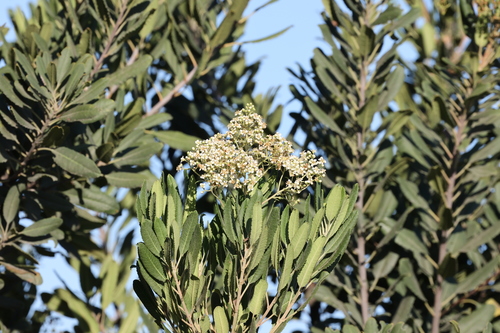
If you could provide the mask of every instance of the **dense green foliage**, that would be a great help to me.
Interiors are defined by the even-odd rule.
[[[296,113],[297,128],[302,128],[308,135],[304,146],[312,143],[323,151],[330,164],[327,174],[332,181],[348,187],[357,182],[360,188],[357,205],[361,212],[357,228],[357,241],[353,243],[345,260],[318,293],[317,300],[331,305],[323,311],[319,302],[314,306],[312,322],[313,332],[338,321],[361,326],[376,312],[378,319],[388,322],[406,321],[413,332],[447,332],[454,329],[449,321],[456,320],[465,332],[480,332],[489,321],[500,332],[499,298],[497,283],[500,270],[498,241],[500,232],[499,162],[500,152],[498,125],[500,120],[499,104],[500,8],[497,1],[439,1],[431,12],[419,0],[406,14],[388,1],[362,3],[345,0],[348,10],[341,10],[336,1],[325,1],[323,36],[331,48],[327,51],[315,50],[311,61],[312,73],[299,72],[297,85],[291,87],[296,98],[301,101],[305,112]],[[416,61],[405,61],[398,53],[401,43],[416,50]],[[345,313],[345,319],[323,319],[336,309]]]
[[[350,197],[340,185],[336,186],[325,199],[319,185],[313,200],[308,196],[305,214],[301,218],[297,209],[272,199],[279,180],[260,182],[252,192],[246,193],[240,190],[229,190],[222,194],[215,207],[216,215],[205,228],[196,207],[196,184],[192,178],[182,201],[173,177],[169,176],[166,180],[155,182],[150,193],[144,187],[137,202],[137,210],[143,242],[138,245],[139,257],[137,267],[140,279],[134,282],[134,289],[149,312],[165,330],[182,333],[194,332],[255,332],[267,321],[273,322],[270,332],[280,332],[294,315],[305,307],[313,294],[340,259],[346,248],[357,219],[357,212],[354,208],[357,196],[354,192]],[[268,279],[269,275],[276,290],[273,295],[268,294]]]
[[[1,332],[50,330],[55,313],[77,320],[75,332],[119,331],[156,331],[155,321],[140,305],[129,284],[137,250],[133,242],[136,220],[150,216],[136,211],[135,206],[143,181],[149,189],[157,178],[150,170],[150,159],[156,162],[155,174],[174,175],[183,153],[193,147],[195,139],[205,139],[220,131],[243,105],[252,101],[269,126],[265,133],[274,134],[281,118],[282,106],[270,111],[275,92],[255,96],[253,78],[260,64],[246,64],[240,42],[247,18],[242,15],[249,1],[189,0],[39,0],[29,13],[11,12],[16,34],[14,42],[5,41],[6,28],[0,26],[0,274],[0,326]],[[495,0],[404,0],[398,1],[324,0],[323,24],[319,27],[329,48],[313,50],[310,71],[305,66],[290,70],[296,81],[289,87],[303,109],[291,112],[294,123],[288,139],[296,139],[296,148],[315,148],[327,161],[327,176],[323,182],[325,194],[338,183],[350,191],[359,183],[357,227],[344,257],[310,301],[310,310],[296,315],[310,325],[311,332],[331,332],[339,324],[345,332],[459,332],[500,331],[499,257],[500,225],[500,148],[499,129],[500,4]],[[61,255],[80,278],[79,284],[61,277],[66,287],[40,296],[46,306],[28,315],[43,277],[39,273],[39,263]],[[214,196],[206,195],[197,201],[197,212],[214,212]],[[301,221],[307,221],[307,205],[304,199],[297,206]],[[216,213],[214,229],[224,222]],[[222,248],[219,260],[230,250]],[[394,328],[383,323],[398,323]]]

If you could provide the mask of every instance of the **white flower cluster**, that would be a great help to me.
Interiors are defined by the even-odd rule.
[[[201,187],[206,189],[206,182],[213,188],[240,188],[247,192],[252,191],[257,182],[268,172],[277,172],[281,175],[281,179],[286,179],[285,183],[278,185],[276,194],[282,196],[299,193],[315,182],[321,180],[325,173],[324,165],[326,161],[321,157],[316,159],[313,151],[305,151],[298,156],[292,155],[294,151],[291,144],[278,133],[272,136],[263,134],[266,125],[262,117],[255,113],[254,105],[248,104],[244,109],[237,111],[228,126],[228,132],[224,134],[219,133],[205,141],[197,141],[193,151],[188,152],[186,157],[182,158],[178,170],[184,169],[182,164],[187,162],[194,171],[198,173],[204,182]]]

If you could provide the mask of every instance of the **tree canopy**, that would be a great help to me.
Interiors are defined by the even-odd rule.
[[[310,66],[301,63],[289,70],[292,83],[289,88],[300,108],[277,105],[275,88],[264,94],[255,91],[255,77],[261,62],[247,64],[242,36],[250,16],[245,13],[249,1],[192,0],[39,0],[31,4],[31,12],[10,11],[16,40],[6,41],[7,27],[0,27],[0,324],[1,332],[49,332],[57,318],[73,318],[73,332],[145,332],[158,330],[151,308],[141,305],[131,285],[138,249],[135,235],[146,235],[136,226],[155,215],[138,205],[157,183],[162,172],[170,185],[152,191],[167,196],[183,191],[183,172],[176,169],[197,142],[225,132],[236,112],[250,102],[267,125],[263,133],[272,137],[285,116],[292,124],[290,133],[281,133],[293,143],[292,150],[313,150],[326,161],[326,174],[321,184],[302,191],[295,206],[299,227],[322,208],[319,202],[311,203],[311,196],[346,189],[355,202],[356,219],[353,234],[338,264],[315,285],[300,291],[297,307],[310,305],[294,315],[316,333],[340,329],[344,332],[500,332],[500,247],[500,131],[499,93],[500,89],[500,3],[495,0],[443,0],[431,2],[420,0],[323,0],[321,32],[326,46],[311,51]],[[40,295],[36,289],[43,281],[39,264],[61,255],[80,280],[72,282],[61,276],[64,287]],[[199,196],[194,204],[197,215],[214,214],[215,227],[224,228],[225,212],[217,211],[221,197],[209,192]],[[272,286],[261,283],[256,289],[272,296]],[[279,38],[280,32],[269,26],[269,38]],[[193,184],[206,180],[201,174],[193,174]],[[313,238],[304,240],[304,251],[313,246]],[[284,203],[279,203],[276,214],[283,217]],[[236,329],[222,325],[213,331]]]

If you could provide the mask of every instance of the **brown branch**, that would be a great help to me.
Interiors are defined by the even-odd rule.
[[[451,158],[450,169],[451,175],[449,176],[447,181],[448,185],[445,194],[445,207],[453,211],[453,205],[456,182],[458,178],[457,176],[458,158],[459,150],[463,137],[463,132],[466,126],[466,116],[461,114],[458,118],[457,129],[454,133],[455,142],[454,145]],[[432,324],[432,333],[440,333],[440,322],[443,314],[442,311],[442,295],[444,278],[437,272],[437,284],[434,295],[434,300]],[[448,238],[451,232],[451,229],[447,230],[442,230],[439,239],[438,267],[442,264],[447,252],[447,244]]]
[[[356,205],[360,212],[358,223],[357,254],[357,260],[360,283],[360,301],[362,320],[363,324],[366,323],[370,316],[369,309],[369,288],[368,284],[366,262],[365,258],[366,252],[365,248],[366,244],[365,233],[364,228],[361,224],[363,217],[363,210],[365,203],[364,197],[365,191],[365,176],[361,169],[363,169],[361,161],[361,150],[363,149],[364,133],[364,129],[360,128],[357,134],[357,149],[356,156],[358,167],[356,178],[359,186],[358,199]],[[360,70],[359,108],[360,109],[366,104],[367,76],[367,64],[363,60]]]
[[[489,285],[491,281],[495,281],[500,274],[500,269],[498,269],[491,277],[487,279],[477,287],[475,289],[468,292],[464,294],[464,295],[454,302],[450,304],[448,308],[442,311],[442,315],[445,315],[455,307],[462,303],[463,301],[477,293],[483,290],[481,289],[488,286],[490,286]]]
[[[137,59],[139,55],[140,49],[140,47],[138,46],[136,47],[135,47],[131,55],[126,64],[127,67],[133,64]],[[113,85],[109,90],[107,94],[106,93],[106,98],[111,98],[114,93],[118,90],[119,86],[120,85]]]
[[[125,19],[127,11],[127,5],[125,4],[121,7],[119,15],[116,22],[113,27],[113,29],[110,35],[103,51],[101,55],[93,69],[90,75],[90,78],[93,78],[102,67],[106,58],[109,56],[109,52],[112,46],[115,39],[121,30],[122,29],[121,25]]]
[[[239,327],[238,325],[239,313],[239,309],[244,295],[247,290],[248,286],[244,289],[245,282],[248,281],[248,277],[246,271],[250,262],[249,261],[252,251],[250,246],[247,247],[247,245],[245,241],[243,252],[243,255],[241,259],[240,274],[238,279],[237,294],[236,298],[233,303],[233,308],[234,310],[232,323],[231,328],[231,332],[236,332]]]
[[[182,81],[177,84],[165,97],[161,98],[159,102],[148,111],[143,117],[147,117],[155,114],[159,112],[161,108],[167,104],[170,100],[172,100],[178,92],[192,80],[198,68],[199,67],[195,66],[193,68]]]

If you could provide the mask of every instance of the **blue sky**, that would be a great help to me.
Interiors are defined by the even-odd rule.
[[[256,77],[256,92],[264,94],[271,88],[281,86],[275,103],[284,104],[289,102],[292,96],[288,89],[288,85],[292,83],[292,77],[285,68],[289,67],[295,69],[295,64],[300,63],[304,68],[309,68],[309,60],[312,56],[314,47],[326,45],[321,40],[321,34],[318,26],[321,22],[321,13],[323,9],[321,0],[280,0],[255,13],[249,20],[245,34],[241,41],[258,39],[272,34],[287,27],[292,26],[286,33],[275,39],[259,43],[252,43],[244,46],[247,57],[247,62],[251,63],[257,60],[262,60],[261,68]],[[43,268],[41,272],[45,282],[41,287],[40,291],[48,291],[63,286],[58,282],[59,278],[55,275],[55,271],[65,264],[60,256],[58,260],[47,260],[42,263]],[[8,9],[19,7],[28,14],[28,3],[34,1],[20,0],[13,2],[2,0],[0,4],[0,26],[4,24],[12,28],[8,14]],[[247,13],[248,14],[269,0],[251,0]],[[70,270],[59,271],[59,275],[75,281],[79,278]],[[300,107],[299,103],[293,102],[285,106],[285,112],[297,111]],[[285,120],[279,130],[285,135],[288,134],[290,122]],[[285,332],[291,332],[295,329],[306,328],[298,323],[292,323]],[[15,36],[12,32],[8,37],[12,40]]]

